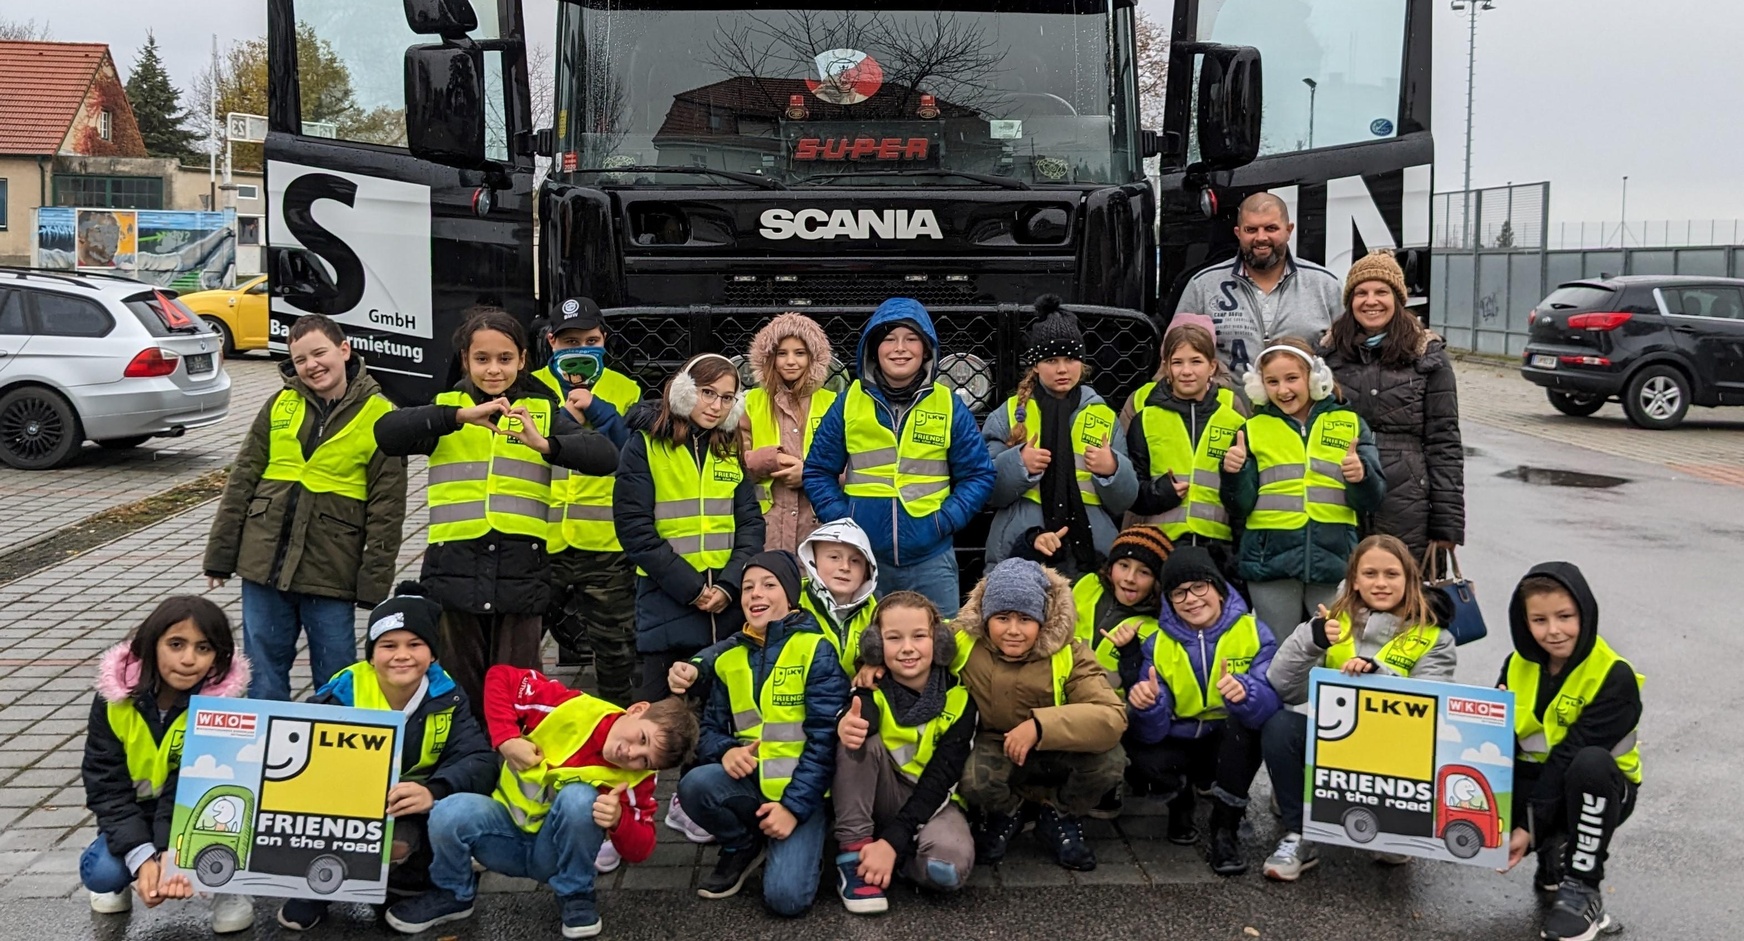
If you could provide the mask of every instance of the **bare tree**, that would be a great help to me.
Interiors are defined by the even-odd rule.
[[[1166,88],[1169,63],[1169,43],[1168,24],[1151,18],[1142,10],[1138,10],[1135,27],[1135,44],[1140,117],[1142,126],[1159,129],[1163,126],[1166,107]]]
[[[40,24],[33,18],[28,20],[0,19],[0,41],[48,41],[53,39],[50,23],[46,20]]]

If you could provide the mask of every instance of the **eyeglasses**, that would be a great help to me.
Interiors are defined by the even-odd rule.
[[[736,393],[720,393],[708,388],[698,388],[697,393],[702,403],[713,405],[723,405],[732,403],[736,397]]]
[[[1203,581],[1195,581],[1182,586],[1171,591],[1169,597],[1172,602],[1178,603],[1186,600],[1189,595],[1196,597],[1203,597],[1212,589],[1210,583]]]

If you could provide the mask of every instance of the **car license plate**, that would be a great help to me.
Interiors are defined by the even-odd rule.
[[[1559,364],[1556,356],[1550,355],[1538,354],[1532,356],[1531,361],[1532,368],[1553,369]]]
[[[212,353],[190,355],[185,358],[188,375],[204,375],[214,371],[214,358]]]

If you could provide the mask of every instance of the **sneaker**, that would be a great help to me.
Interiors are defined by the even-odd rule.
[[[749,875],[763,864],[766,852],[764,844],[760,840],[746,846],[737,848],[723,846],[719,852],[714,870],[700,882],[697,892],[699,896],[706,899],[722,899],[732,897],[738,893]]]
[[[1300,833],[1291,832],[1286,834],[1265,862],[1263,871],[1266,877],[1278,881],[1292,882],[1297,880],[1302,872],[1318,864],[1318,855],[1315,844],[1303,839]]]
[[[1124,804],[1121,784],[1116,784],[1088,814],[1091,817],[1104,820],[1112,820],[1117,818],[1121,815]]]
[[[685,814],[680,804],[678,796],[674,794],[670,799],[668,812],[664,819],[665,826],[684,835],[689,842],[700,844],[715,843],[715,837]]]
[[[1005,814],[988,812],[976,826],[975,839],[978,862],[984,864],[997,864],[1005,857],[1011,840],[1020,833],[1023,825],[1022,818],[1015,814]]]
[[[384,916],[389,925],[400,932],[414,934],[441,924],[469,918],[473,912],[473,900],[459,900],[452,892],[438,888],[411,899],[396,904],[387,909]]]
[[[127,913],[131,910],[132,896],[131,888],[124,888],[119,891],[104,893],[90,892],[90,907],[93,912],[101,914],[118,914]]]
[[[277,920],[280,925],[292,931],[307,931],[321,921],[328,909],[328,902],[319,900],[303,899],[286,899],[277,912]]]
[[[560,904],[562,927],[562,936],[567,939],[579,939],[597,936],[602,930],[602,922],[597,910],[593,891],[585,891],[560,898]]]
[[[1375,852],[1370,855],[1376,863],[1389,866],[1400,866],[1410,863],[1413,857],[1407,854],[1382,852]]]
[[[856,850],[841,853],[835,858],[838,871],[838,893],[847,911],[856,914],[878,914],[888,911],[888,900],[883,890],[860,877],[857,871],[861,854]]]
[[[222,934],[242,931],[252,926],[255,918],[252,896],[235,894],[215,894],[211,900],[212,929],[216,933]]]
[[[1537,852],[1537,863],[1534,881],[1535,888],[1541,893],[1554,894],[1559,890],[1563,879],[1564,871],[1563,863],[1564,843],[1560,839],[1541,846]]]
[[[596,873],[605,874],[613,872],[622,865],[622,856],[616,849],[609,837],[601,845],[595,861]]]
[[[1611,920],[1604,910],[1602,898],[1598,889],[1574,878],[1565,878],[1558,889],[1555,902],[1545,919],[1541,937],[1553,941],[1591,941],[1610,928]]]
[[[1090,871],[1095,870],[1097,862],[1093,851],[1084,838],[1081,827],[1076,818],[1062,813],[1050,805],[1044,807],[1036,824],[1036,834],[1046,851],[1064,868],[1079,871]]]

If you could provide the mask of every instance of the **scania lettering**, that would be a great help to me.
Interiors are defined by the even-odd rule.
[[[874,237],[888,239],[945,238],[932,210],[861,210],[837,209],[832,211],[810,208],[796,211],[774,208],[762,212],[760,233],[764,238],[778,240],[794,237],[810,240],[845,238],[863,240]]]

